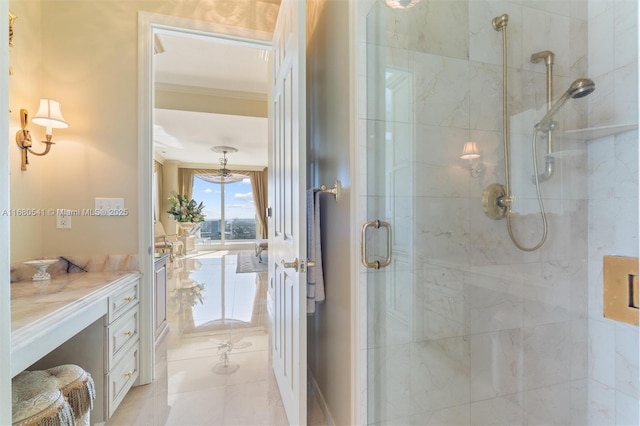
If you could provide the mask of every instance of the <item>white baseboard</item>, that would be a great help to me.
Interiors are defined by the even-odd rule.
[[[328,408],[326,401],[319,387],[317,382],[310,369],[307,369],[307,380],[310,386],[310,391],[314,394],[317,399],[323,414],[326,421],[326,426],[335,426],[335,423]],[[313,395],[308,394],[307,398],[309,398]]]

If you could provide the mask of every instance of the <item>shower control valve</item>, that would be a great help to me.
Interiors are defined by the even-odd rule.
[[[511,195],[502,195],[504,196],[499,197],[497,201],[497,202],[499,206],[505,208],[509,208],[512,204],[515,198]]]

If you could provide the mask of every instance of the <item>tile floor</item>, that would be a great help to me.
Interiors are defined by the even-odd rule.
[[[267,273],[236,273],[237,252],[218,251],[202,253],[182,259],[178,258],[168,267],[167,294],[167,306],[170,331],[156,349],[156,380],[151,384],[133,388],[106,425],[288,425],[287,421],[270,363],[270,326],[266,300],[267,288]],[[317,402],[309,391],[309,424],[322,425],[326,423]]]

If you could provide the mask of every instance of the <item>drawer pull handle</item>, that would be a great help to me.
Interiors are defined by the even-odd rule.
[[[123,299],[127,302],[131,302],[133,299],[133,297],[129,296],[128,296]]]
[[[130,378],[134,373],[131,371],[128,372],[123,375],[128,378]]]
[[[128,331],[124,332],[124,335],[128,337],[130,337],[134,334],[133,333],[132,331]]]

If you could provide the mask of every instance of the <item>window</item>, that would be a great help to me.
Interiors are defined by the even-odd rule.
[[[195,176],[192,193],[192,197],[198,202],[202,201],[205,206],[204,210],[205,220],[200,229],[200,244],[222,244],[239,241],[256,239],[256,216],[251,183],[248,177],[242,181],[224,184],[224,185],[207,182]]]

